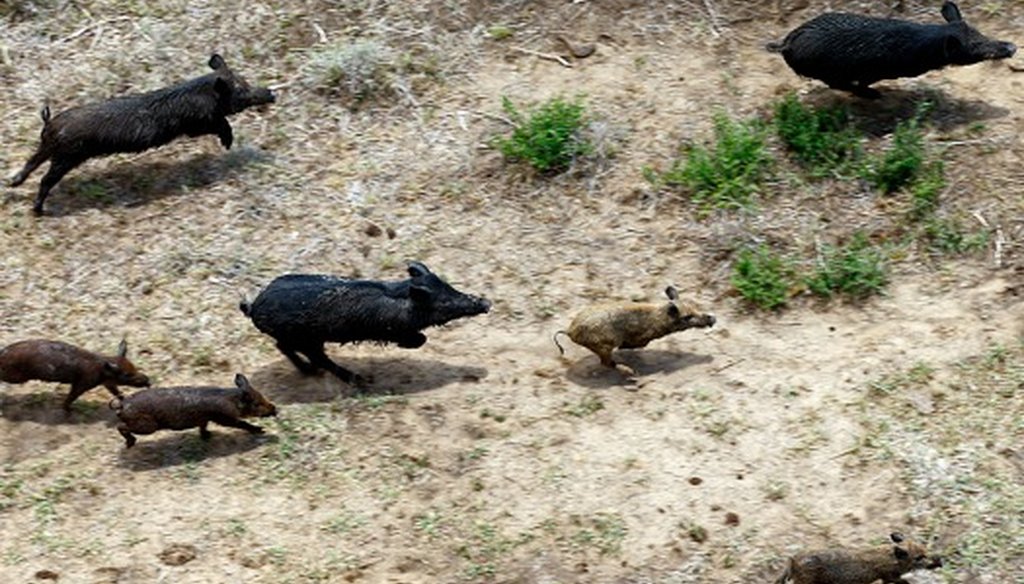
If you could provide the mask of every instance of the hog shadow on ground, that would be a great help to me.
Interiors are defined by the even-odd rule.
[[[357,357],[336,359],[339,364],[370,380],[366,385],[352,386],[323,371],[313,375],[303,375],[287,360],[281,359],[253,373],[250,377],[253,386],[276,404],[329,402],[341,397],[349,397],[375,395],[399,395],[412,394],[437,389],[453,383],[477,383],[488,375],[487,369],[478,366],[458,365],[438,360],[404,358]]]
[[[631,350],[618,349],[613,355],[616,362],[629,367],[635,372],[635,376],[629,376],[619,370],[614,370],[602,365],[596,356],[589,355],[571,363],[567,370],[567,378],[578,385],[602,389],[619,386],[628,386],[634,384],[638,378],[658,373],[669,374],[696,365],[713,362],[713,357],[709,355],[674,351],[645,349]]]
[[[0,393],[0,414],[5,419],[12,422],[30,422],[49,425],[111,423],[116,422],[116,414],[108,407],[107,402],[81,399],[72,404],[70,414],[63,410],[63,401],[67,394],[67,388],[55,391],[47,391],[28,393]]]
[[[927,123],[944,132],[948,132],[958,127],[1008,116],[1010,110],[979,100],[959,99],[936,87],[923,85],[908,89],[888,87],[883,83],[878,86],[882,97],[875,99],[865,99],[824,87],[817,87],[806,95],[805,103],[818,107],[836,107],[848,109],[858,129],[868,135],[878,137],[892,133],[900,122],[911,120],[917,115],[918,109],[924,101],[932,104],[931,110],[924,116]]]
[[[158,153],[148,154],[142,159],[134,161],[113,161],[110,168],[101,172],[91,172],[87,162],[73,170],[53,191],[47,201],[46,216],[63,216],[75,214],[91,208],[105,208],[113,206],[132,207],[146,204],[166,197],[186,195],[192,190],[206,187],[239,174],[252,164],[270,159],[270,155],[253,147],[240,147],[217,155],[199,154],[183,161],[161,160]],[[24,204],[30,205],[37,192],[39,178],[43,175],[44,167],[19,187],[19,196],[24,191]]]
[[[119,466],[134,471],[146,471],[197,463],[207,460],[240,454],[260,447],[274,444],[279,441],[272,427],[265,428],[267,433],[255,435],[247,432],[211,424],[208,427],[212,435],[207,441],[200,437],[198,429],[192,429],[180,431],[161,431],[151,435],[135,435],[138,440],[132,448],[126,448],[123,438],[114,430],[119,449],[118,460]]]

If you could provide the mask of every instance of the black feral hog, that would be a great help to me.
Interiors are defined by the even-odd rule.
[[[148,377],[138,372],[132,362],[126,358],[127,346],[125,339],[121,341],[116,356],[103,356],[63,342],[37,339],[17,342],[0,349],[0,381],[11,383],[22,383],[31,380],[71,383],[71,389],[63,404],[64,410],[69,410],[73,402],[85,392],[101,384],[114,396],[121,396],[118,385],[145,387],[149,385]]]
[[[234,135],[226,117],[248,108],[274,102],[275,97],[269,89],[249,86],[245,80],[231,71],[220,55],[214,54],[208,62],[214,72],[170,87],[142,94],[119,97],[98,103],[69,108],[51,118],[48,105],[40,112],[44,123],[39,148],[11,182],[11,186],[18,186],[41,164],[50,159],[50,168],[42,179],[33,209],[36,214],[42,214],[44,201],[52,188],[71,170],[90,158],[117,153],[139,152],[166,144],[183,134],[192,137],[216,134],[225,148],[230,149]]]
[[[240,419],[247,417],[264,417],[276,415],[276,407],[251,386],[247,378],[241,374],[235,374],[235,388],[199,387],[178,387],[149,389],[111,400],[110,407],[115,410],[122,423],[118,426],[118,430],[126,440],[126,447],[131,448],[136,442],[135,434],[151,434],[161,429],[181,430],[198,427],[202,438],[209,439],[211,434],[207,429],[208,423],[213,422],[223,426],[239,428],[254,434],[263,433],[262,428]]]
[[[859,550],[837,549],[806,553],[792,557],[783,573],[775,580],[775,584],[785,584],[788,580],[794,584],[871,584],[878,581],[888,584],[908,584],[902,575],[920,569],[933,569],[943,566],[941,557],[929,555],[923,545],[905,539],[900,533],[891,533],[892,544]]]
[[[1005,59],[1014,55],[1016,47],[1013,43],[989,39],[964,21],[956,3],[947,0],[940,9],[947,24],[920,24],[907,21],[836,12],[822,14],[794,29],[781,42],[769,43],[766,47],[769,51],[781,53],[787,63],[797,74],[823,81],[832,88],[851,92],[862,97],[877,98],[879,93],[868,86],[880,80],[912,77],[951,65],[968,65],[987,60]]]
[[[602,364],[608,367],[617,367],[611,353],[617,348],[633,349],[645,347],[649,342],[672,333],[694,328],[705,328],[713,326],[716,320],[714,315],[702,313],[694,305],[679,301],[678,292],[670,285],[665,292],[670,302],[658,303],[614,302],[595,305],[582,310],[573,320],[567,331],[557,331],[553,340],[563,354],[563,349],[556,338],[560,334],[567,334],[572,341],[591,350],[598,355]]]
[[[413,261],[408,266],[409,279],[389,282],[348,279],[322,275],[284,275],[272,281],[251,304],[243,302],[240,307],[258,329],[276,340],[278,349],[303,373],[312,374],[323,368],[348,383],[362,383],[363,379],[332,361],[324,352],[324,342],[345,343],[367,341],[394,343],[403,348],[419,348],[427,339],[420,331],[431,326],[439,326],[456,319],[486,313],[490,307],[490,301],[459,292],[430,271],[423,263]]]

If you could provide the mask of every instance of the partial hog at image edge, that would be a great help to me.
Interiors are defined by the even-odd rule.
[[[836,549],[815,551],[794,555],[788,559],[784,571],[774,580],[773,584],[870,584],[880,581],[884,584],[910,584],[902,576],[915,570],[933,570],[943,566],[942,556],[928,554],[925,546],[906,538],[900,532],[894,532],[889,535],[892,543],[858,550]]]
[[[717,320],[714,314],[701,312],[695,303],[680,300],[677,289],[670,285],[665,290],[668,303],[611,302],[592,305],[581,310],[573,319],[567,329],[557,331],[552,338],[564,359],[565,350],[558,341],[558,335],[566,335],[576,344],[588,349],[596,355],[603,366],[621,371],[629,375],[636,374],[628,367],[613,360],[612,353],[617,349],[637,349],[646,347],[650,342],[676,332],[680,332],[693,328],[709,328],[714,326]]]

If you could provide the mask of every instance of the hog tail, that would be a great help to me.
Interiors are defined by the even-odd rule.
[[[40,112],[40,115],[45,125],[49,123],[51,116],[50,109],[48,103],[43,102],[45,103]]]
[[[251,316],[251,303],[243,299],[239,303],[239,307],[242,313],[247,317]]]
[[[791,578],[791,573],[792,561],[788,562],[786,567],[782,574],[775,580],[773,584],[785,584],[785,582]]]
[[[774,41],[765,44],[764,47],[767,51],[775,53],[780,53],[784,50],[785,46],[785,41]]]
[[[565,352],[563,346],[559,343],[558,338],[559,335],[567,335],[567,332],[563,330],[560,330],[555,332],[552,338],[553,342],[558,348],[560,352],[560,355],[564,355]]]

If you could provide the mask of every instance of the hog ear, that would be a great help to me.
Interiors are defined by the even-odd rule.
[[[904,536],[899,532],[892,532],[890,535],[891,540],[895,543],[900,543],[904,541]]]
[[[210,58],[208,63],[211,69],[216,70],[225,69],[227,68],[226,64],[224,60],[220,55],[215,53]]]
[[[670,317],[674,318],[678,318],[680,315],[680,311],[679,306],[671,302],[668,306],[668,313]]]
[[[114,363],[108,361],[104,361],[103,365],[103,369],[104,373],[108,376],[117,376],[120,372],[120,368]]]
[[[431,273],[429,269],[423,263],[416,261],[411,261],[408,265],[408,272],[412,278],[419,278],[424,277]]]
[[[678,292],[674,286],[668,286],[665,290],[665,294],[670,300],[674,301],[678,300]]]
[[[425,286],[411,285],[409,291],[410,299],[416,304],[426,304],[430,302],[433,296],[430,288]]]
[[[245,375],[239,373],[235,375],[234,381],[235,385],[240,389],[245,390],[251,390],[251,386],[248,380]]]
[[[945,20],[949,23],[961,22],[963,19],[958,7],[953,1],[945,1],[941,8],[941,13]]]
[[[120,358],[125,358],[127,353],[127,346],[126,339],[123,337],[118,346],[117,357]]]
[[[906,560],[909,556],[909,552],[903,548],[899,546],[894,546],[893,548],[894,556],[899,560]]]

